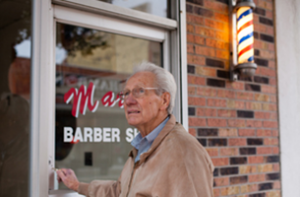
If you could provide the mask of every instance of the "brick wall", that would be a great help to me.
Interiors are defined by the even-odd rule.
[[[255,61],[258,66],[254,77],[240,79],[236,82],[229,82],[229,49],[228,0],[187,0],[186,4],[188,68],[188,94],[189,132],[196,137],[209,153],[216,168],[214,175],[214,197],[223,196],[256,197],[280,197],[280,177],[278,127],[277,94],[277,85],[275,55],[273,17],[273,0],[255,0],[257,7],[254,11]]]

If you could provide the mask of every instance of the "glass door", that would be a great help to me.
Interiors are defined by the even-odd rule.
[[[169,67],[167,44],[168,35],[165,31],[151,27],[80,11],[76,11],[55,5],[54,14],[56,16],[55,25],[55,100],[55,130],[53,134],[53,153],[48,158],[53,158],[54,168],[72,168],[81,182],[89,182],[96,179],[105,180],[117,180],[132,148],[130,142],[138,132],[135,128],[127,124],[123,108],[123,103],[119,98],[119,94],[125,81],[131,74],[134,66],[144,61],[148,61],[160,66]],[[49,189],[58,190],[66,189],[63,184],[59,184],[54,180],[55,184]]]

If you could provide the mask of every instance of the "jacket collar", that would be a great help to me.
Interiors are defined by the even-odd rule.
[[[140,157],[140,161],[138,162],[142,163],[148,158],[161,143],[166,136],[171,132],[173,127],[175,126],[176,122],[175,116],[171,114],[169,119],[168,121],[157,137],[155,139],[149,150],[141,155]],[[137,154],[137,150],[134,148],[130,151],[129,156],[135,158]]]

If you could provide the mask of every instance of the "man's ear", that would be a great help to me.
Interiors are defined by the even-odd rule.
[[[166,110],[168,107],[170,103],[170,93],[166,92],[164,92],[161,96],[162,100],[162,104],[160,108],[162,110]]]

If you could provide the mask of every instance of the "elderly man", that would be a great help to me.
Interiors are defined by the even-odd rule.
[[[213,197],[212,187],[213,183],[213,165],[206,151],[194,137],[188,134],[181,124],[177,123],[174,116],[171,114],[175,101],[176,86],[174,78],[169,72],[164,69],[149,63],[143,63],[135,69],[134,73],[127,81],[123,92],[124,106],[127,121],[131,125],[136,127],[140,132],[132,142],[133,148],[129,155],[118,181],[104,181],[96,180],[89,183],[79,183],[73,171],[69,169],[62,169],[57,171],[59,179],[63,181],[65,185],[81,194],[91,197],[140,197],[144,196],[161,197],[194,197],[198,196],[205,197]]]

